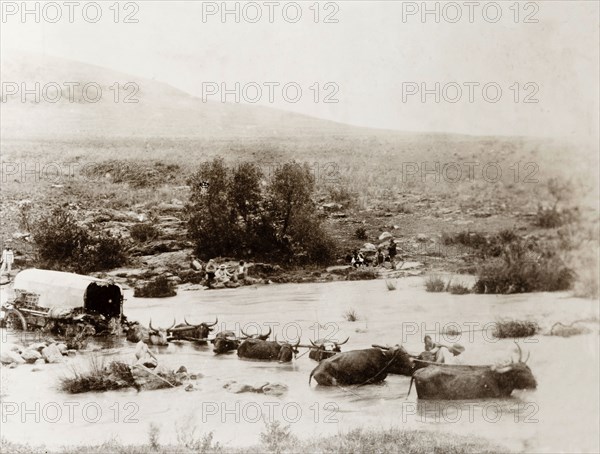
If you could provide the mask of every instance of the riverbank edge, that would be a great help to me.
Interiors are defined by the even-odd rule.
[[[212,433],[189,437],[181,436],[178,444],[161,445],[159,440],[160,434],[158,428],[149,426],[148,432],[148,442],[144,444],[127,445],[113,439],[99,445],[77,446],[64,446],[56,449],[9,441],[3,437],[0,442],[0,451],[9,454],[76,454],[118,453],[123,454],[144,454],[150,452],[166,454],[174,454],[198,452],[220,454],[261,454],[266,452],[281,453],[303,453],[307,452],[334,453],[358,452],[363,453],[392,453],[403,452],[413,454],[428,454],[434,452],[451,452],[455,454],[470,453],[506,453],[511,451],[507,448],[480,437],[416,429],[402,429],[397,427],[386,429],[357,429],[334,436],[321,436],[310,438],[299,438],[290,433],[289,426],[283,427],[276,423],[267,424],[266,430],[260,433],[261,443],[244,447],[226,446],[214,441]]]

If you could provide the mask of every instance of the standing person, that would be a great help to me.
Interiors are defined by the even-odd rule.
[[[391,268],[395,270],[395,258],[397,254],[397,247],[395,242],[393,238],[390,238],[390,240],[388,248],[388,253],[390,260]]]
[[[376,256],[376,266],[382,266],[385,260],[385,258],[381,248],[378,248]]]
[[[2,257],[2,265],[0,269],[0,276],[4,274],[5,270],[7,271],[9,278],[12,270],[12,265],[14,262],[14,254],[11,247],[7,247],[3,250]]]

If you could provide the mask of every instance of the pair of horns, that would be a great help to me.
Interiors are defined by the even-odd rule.
[[[268,334],[264,335],[262,334],[252,335],[248,334],[241,329],[240,329],[242,334],[247,337],[250,338],[254,338],[254,336],[261,337],[269,337],[272,331],[270,325],[269,328]]]
[[[152,331],[166,331],[171,329],[175,326],[176,322],[175,318],[174,317],[173,323],[169,328],[163,329],[159,327],[158,329],[153,327],[151,319],[150,318],[149,325],[149,329]]]
[[[316,343],[311,340],[313,339],[310,339],[311,344],[315,347],[318,348],[322,347],[327,343],[335,345],[336,347],[342,345],[346,344],[349,340],[349,337],[347,337],[347,339],[342,342],[338,342],[323,340],[322,342]]]
[[[277,336],[275,334],[275,342],[277,342],[280,346],[289,345],[293,345],[288,342],[280,342],[277,340]],[[297,348],[300,344],[300,339],[298,339],[298,342],[292,347]]]
[[[218,317],[216,317],[216,321],[212,324],[204,323],[198,324],[200,325],[195,325],[191,324],[187,321],[185,317],[184,318],[184,322],[189,326],[199,326],[203,324],[207,326],[207,327],[211,327],[215,326],[218,322]]]

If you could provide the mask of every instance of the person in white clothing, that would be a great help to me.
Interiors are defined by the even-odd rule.
[[[10,276],[12,269],[12,265],[14,262],[14,254],[11,248],[9,247],[8,247],[3,250],[2,257],[2,265],[0,269],[0,276],[4,274],[6,270],[9,276]]]

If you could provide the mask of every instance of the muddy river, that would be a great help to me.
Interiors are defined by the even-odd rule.
[[[293,433],[303,437],[319,434],[332,434],[358,427],[403,427],[482,436],[522,452],[598,452],[599,352],[598,327],[591,323],[591,333],[567,338],[540,335],[519,341],[539,385],[535,391],[515,391],[510,399],[475,401],[418,403],[415,391],[407,398],[410,378],[390,375],[383,384],[360,387],[326,388],[308,384],[308,377],[315,365],[302,348],[299,357],[290,364],[244,361],[235,354],[214,356],[211,346],[196,346],[185,343],[153,348],[162,364],[174,368],[185,365],[189,372],[203,375],[196,381],[196,391],[186,392],[183,387],[138,393],[134,390],[68,396],[58,390],[59,377],[70,374],[72,367],[86,369],[92,356],[132,361],[133,345],[120,341],[94,353],[86,352],[61,364],[41,366],[37,372],[29,365],[1,369],[2,416],[1,435],[9,440],[49,445],[102,443],[114,437],[125,443],[146,443],[151,422],[160,428],[160,443],[176,442],[178,435],[197,427],[196,434],[212,431],[216,441],[232,446],[257,443],[266,421],[277,420],[290,425]],[[340,340],[351,337],[344,350],[367,347],[374,343],[402,343],[411,352],[420,352],[425,333],[447,343],[458,342],[465,346],[464,363],[482,364],[506,361],[518,357],[512,340],[498,340],[492,337],[493,322],[502,319],[533,319],[546,331],[554,323],[598,316],[598,301],[572,298],[562,292],[504,296],[431,294],[424,291],[422,277],[399,279],[397,290],[389,292],[383,280],[316,284],[290,284],[211,291],[181,291],[176,297],[165,299],[135,299],[128,291],[124,310],[130,319],[166,326],[185,317],[189,322],[212,321],[218,316],[220,329],[254,332],[272,327],[279,339],[295,340],[300,336],[305,345],[310,338],[327,337]],[[255,385],[262,382],[281,383],[290,388],[282,397],[232,393],[222,387],[231,380]],[[438,335],[445,326],[472,331],[453,337]],[[347,321],[343,314],[353,308],[359,321]],[[14,341],[5,331],[1,340]]]

